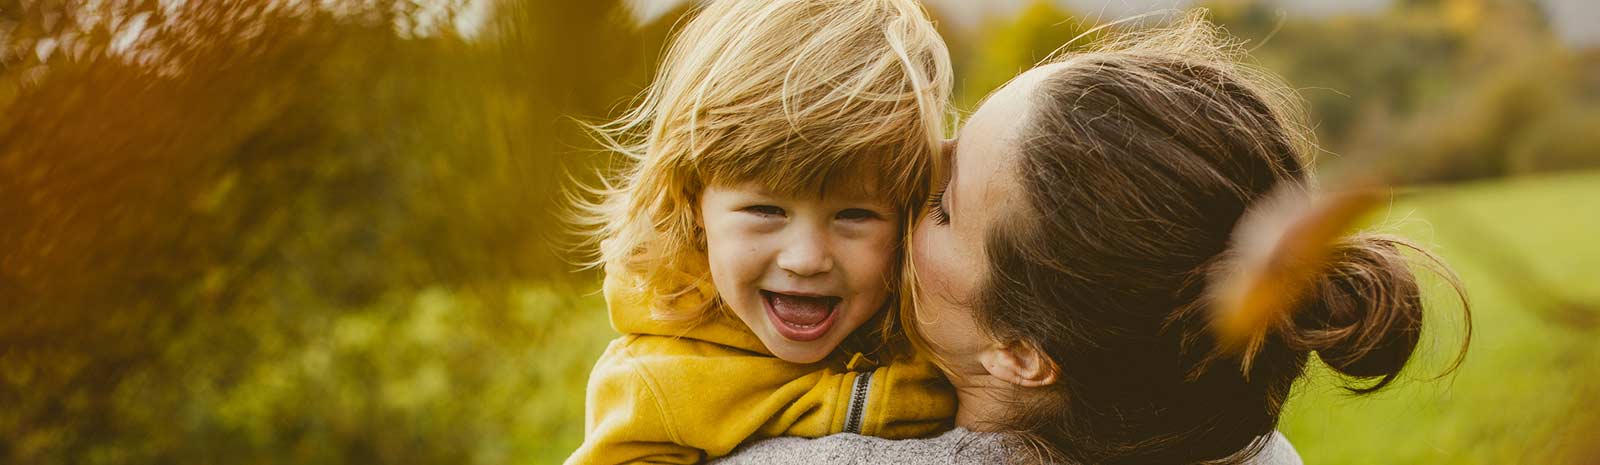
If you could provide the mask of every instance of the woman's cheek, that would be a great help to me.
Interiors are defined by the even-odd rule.
[[[922,227],[913,232],[911,252],[914,270],[919,279],[925,281],[923,284],[932,284],[932,279],[937,271],[941,268],[938,258],[934,252],[935,246],[931,236],[936,233],[929,227]]]
[[[957,255],[955,239],[950,228],[934,226],[926,230],[919,230],[913,237],[913,265],[921,289],[939,302],[956,302],[963,301],[969,283],[959,282],[963,277],[972,277],[973,270],[963,264]]]

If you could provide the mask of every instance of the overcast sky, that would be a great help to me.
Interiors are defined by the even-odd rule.
[[[1600,0],[1539,0],[1551,17],[1556,32],[1570,44],[1586,46],[1600,46]],[[945,19],[962,28],[974,27],[986,18],[1003,17],[1013,14],[1033,0],[922,0],[946,12]],[[1191,0],[1054,0],[1058,3],[1082,14],[1112,19],[1154,10],[1189,6],[1195,2]],[[1276,0],[1289,14],[1304,15],[1317,15],[1341,13],[1358,13],[1378,11],[1389,4],[1391,0]],[[635,9],[635,16],[645,20],[653,19],[687,0],[627,0]]]

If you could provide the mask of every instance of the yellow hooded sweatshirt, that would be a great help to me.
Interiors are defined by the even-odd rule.
[[[622,336],[612,341],[593,369],[588,381],[584,443],[565,462],[569,465],[644,463],[690,464],[724,456],[748,439],[784,436],[817,437],[844,432],[895,439],[925,437],[950,429],[955,408],[954,391],[935,365],[922,356],[881,366],[864,363],[861,354],[838,354],[812,364],[796,364],[774,357],[742,321],[716,309],[708,319],[685,324],[652,319],[648,302],[608,272],[604,290],[612,325]],[[702,287],[696,298],[711,299],[715,290]],[[699,305],[691,297],[674,304]]]

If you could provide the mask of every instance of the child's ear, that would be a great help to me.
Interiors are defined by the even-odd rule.
[[[1024,387],[1039,387],[1054,384],[1060,368],[1049,356],[1032,344],[1020,342],[1004,343],[997,343],[980,354],[979,360],[992,377]]]

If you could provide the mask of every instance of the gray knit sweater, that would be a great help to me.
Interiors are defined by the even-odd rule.
[[[728,456],[710,463],[721,465],[768,464],[897,464],[920,465],[949,464],[957,465],[1018,463],[1027,460],[1005,447],[999,434],[973,432],[959,427],[937,437],[909,440],[893,440],[849,434],[838,434],[816,439],[785,437],[764,440],[745,445]],[[1301,460],[1294,448],[1280,433],[1275,432],[1263,451],[1246,464],[1253,465],[1302,465]]]

